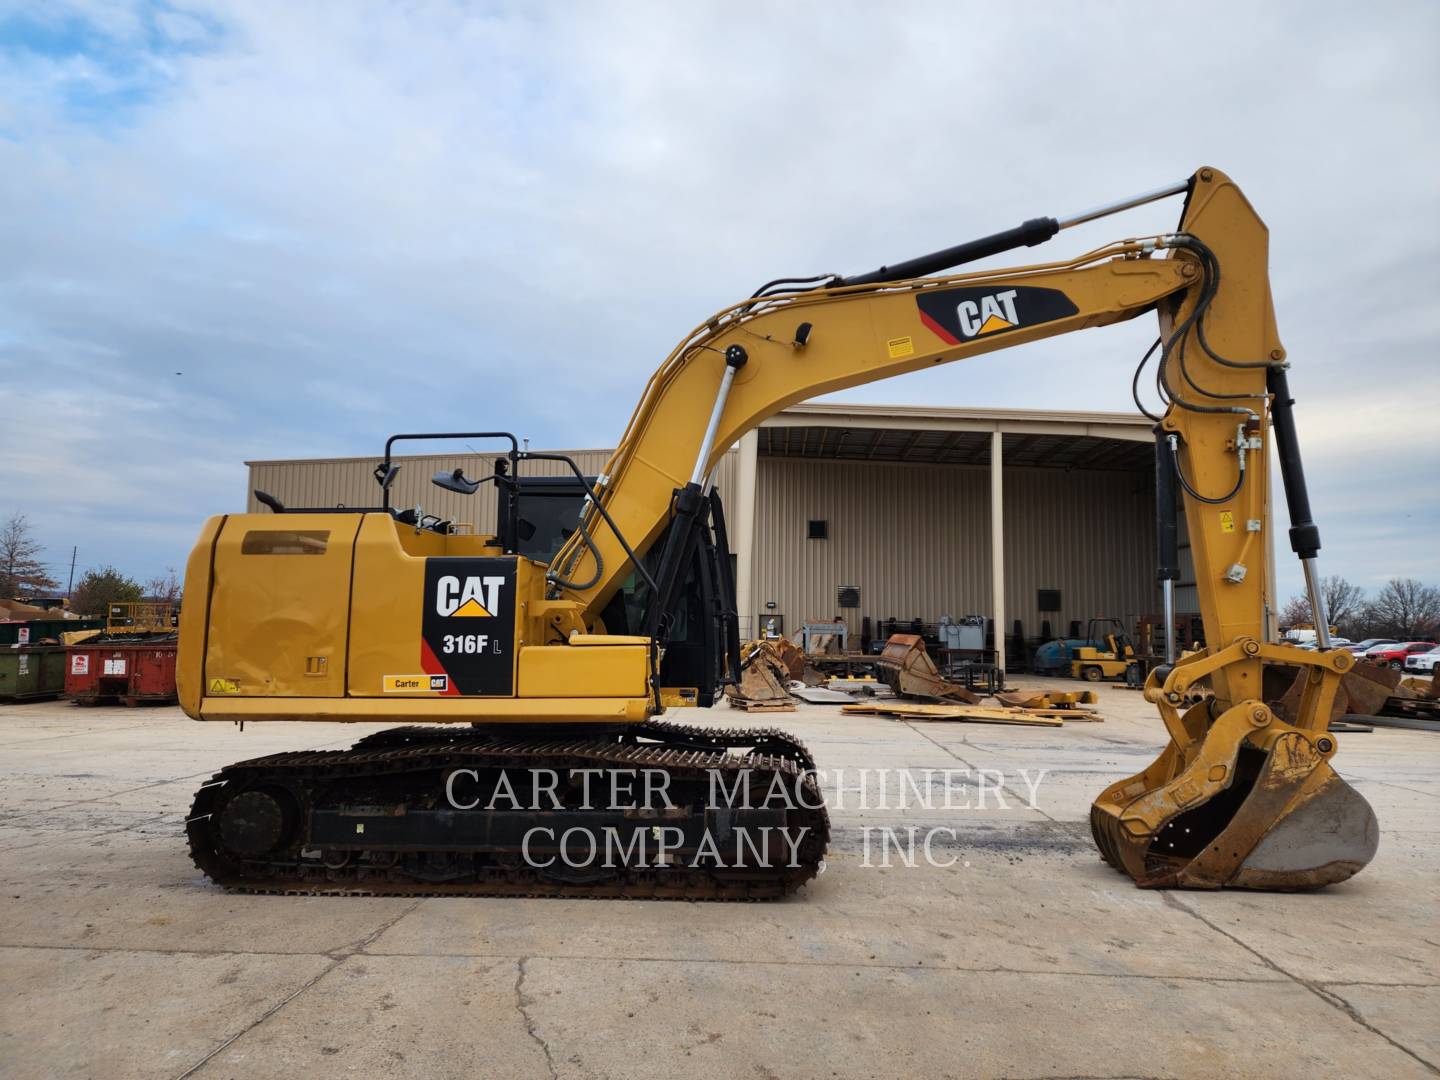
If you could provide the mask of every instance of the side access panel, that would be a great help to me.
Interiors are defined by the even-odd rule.
[[[360,514],[234,515],[225,520],[215,544],[203,691],[207,697],[336,697],[343,696],[353,550]]]
[[[352,697],[513,697],[516,683],[518,593],[528,586],[533,564],[508,556],[456,556],[443,554],[443,541],[432,556],[412,554],[402,547],[393,524],[379,517],[365,520],[357,545],[352,604],[348,694]]]

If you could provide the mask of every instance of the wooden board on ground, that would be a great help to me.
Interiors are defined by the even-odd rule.
[[[1006,706],[1036,709],[1051,709],[1071,706],[1097,704],[1099,696],[1092,690],[1064,691],[1048,691],[1014,688],[993,695]]]
[[[729,698],[730,707],[739,709],[743,711],[760,713],[767,712],[790,712],[797,711],[797,706],[791,701],[785,700],[749,701],[743,699]]]
[[[1077,708],[1027,708],[1022,711],[1028,714],[1062,719],[1071,722],[1103,722],[1104,718],[1093,710]]]
[[[841,706],[843,713],[879,715],[899,721],[911,720],[922,721],[961,721],[1053,727],[1063,727],[1063,719],[1037,715],[1027,710],[996,708],[968,705],[923,704],[909,701],[891,703],[887,702],[859,703]]]

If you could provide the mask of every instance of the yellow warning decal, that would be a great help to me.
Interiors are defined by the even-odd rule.
[[[915,350],[911,336],[906,336],[886,341],[889,359],[897,359],[913,355]]]
[[[470,598],[452,613],[452,617],[469,617],[492,618],[492,614],[475,599]]]
[[[383,693],[441,693],[448,689],[448,675],[419,674],[417,675],[385,675],[382,679]]]
[[[1232,533],[1236,532],[1236,525],[1234,512],[1228,511],[1223,511],[1219,514],[1221,531],[1225,533]]]
[[[982,335],[1002,330],[1013,328],[1015,324],[1008,321],[996,315],[991,314],[985,321],[979,329],[978,334]]]
[[[214,678],[209,681],[208,688],[208,693],[212,695],[237,694],[241,691],[238,680],[219,678]]]

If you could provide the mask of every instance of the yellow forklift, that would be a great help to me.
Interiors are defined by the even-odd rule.
[[[1122,677],[1129,681],[1128,671],[1139,668],[1139,661],[1132,642],[1120,620],[1112,618],[1092,618],[1087,625],[1086,644],[1072,650],[1071,677],[1093,682]]]

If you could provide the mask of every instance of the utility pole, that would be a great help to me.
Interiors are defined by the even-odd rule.
[[[67,601],[71,597],[73,590],[73,579],[76,562],[76,558],[78,554],[78,546],[72,546],[72,559],[70,567],[69,580],[67,587],[66,595]]]

